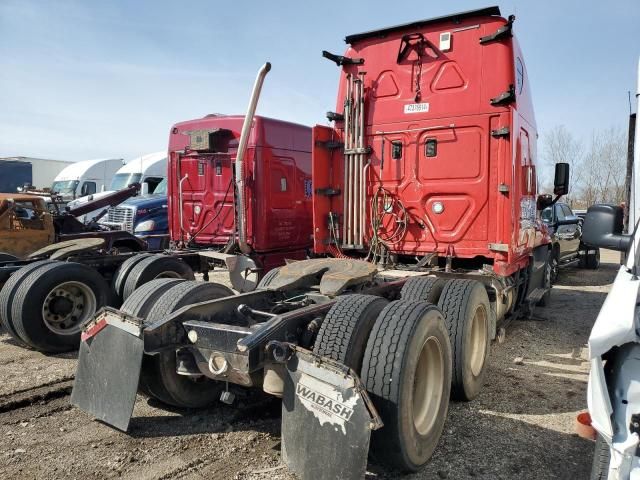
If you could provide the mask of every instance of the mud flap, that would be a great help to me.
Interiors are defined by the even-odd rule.
[[[135,402],[144,350],[143,345],[141,321],[112,309],[103,309],[83,330],[75,379],[71,397],[71,403],[94,416],[98,419],[123,431],[127,430]]]
[[[260,269],[253,259],[245,255],[239,255],[227,254],[215,251],[204,250],[198,253],[202,256],[215,259],[224,262],[229,272],[229,277],[233,288],[242,293],[249,292],[255,290],[259,282],[259,273]]]
[[[282,412],[282,444],[283,458],[289,469],[302,479],[327,480],[364,478],[366,469],[371,431],[383,426],[357,374],[341,364],[297,348],[287,362]]]

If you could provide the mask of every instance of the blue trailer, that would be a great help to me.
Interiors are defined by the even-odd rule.
[[[32,164],[27,162],[7,160],[0,160],[0,192],[5,193],[12,193],[17,191],[18,187],[22,187],[27,184],[32,185]]]

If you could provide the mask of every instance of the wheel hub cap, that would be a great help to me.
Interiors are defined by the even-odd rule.
[[[42,308],[42,317],[47,328],[53,332],[60,335],[70,335],[78,332],[82,323],[93,316],[97,308],[97,303],[95,295],[91,289],[86,284],[79,282],[72,281],[62,283],[50,291],[45,298]]]

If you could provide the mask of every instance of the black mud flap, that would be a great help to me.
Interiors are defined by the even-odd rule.
[[[381,428],[382,424],[358,376],[344,365],[297,348],[287,362],[287,372],[283,397],[282,420],[282,444],[283,458],[289,469],[302,479],[327,480],[365,478],[371,429]]]
[[[143,354],[142,326],[140,321],[121,312],[107,308],[99,312],[94,319],[83,330],[79,353],[77,368],[71,399],[71,403],[101,420],[123,431],[127,430],[136,398]]]

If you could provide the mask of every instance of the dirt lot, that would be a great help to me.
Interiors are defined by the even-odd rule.
[[[221,406],[199,411],[169,411],[142,397],[138,397],[129,434],[121,433],[95,421],[68,404],[75,367],[75,355],[47,356],[17,347],[6,334],[1,334],[0,342],[0,478],[132,478],[137,480],[161,478],[254,479],[293,479],[279,463],[279,402],[257,393],[248,394],[233,407]],[[493,346],[487,383],[480,397],[471,403],[452,403],[445,433],[431,462],[421,474],[406,478],[495,479],[525,479],[588,478],[593,444],[572,434],[574,414],[586,406],[585,394],[588,368],[585,345],[591,327],[616,272],[617,255],[607,252],[600,271],[565,270],[552,293],[552,306],[537,310],[537,321],[516,321],[509,327],[505,343]],[[398,478],[394,474],[370,464],[368,478]]]

